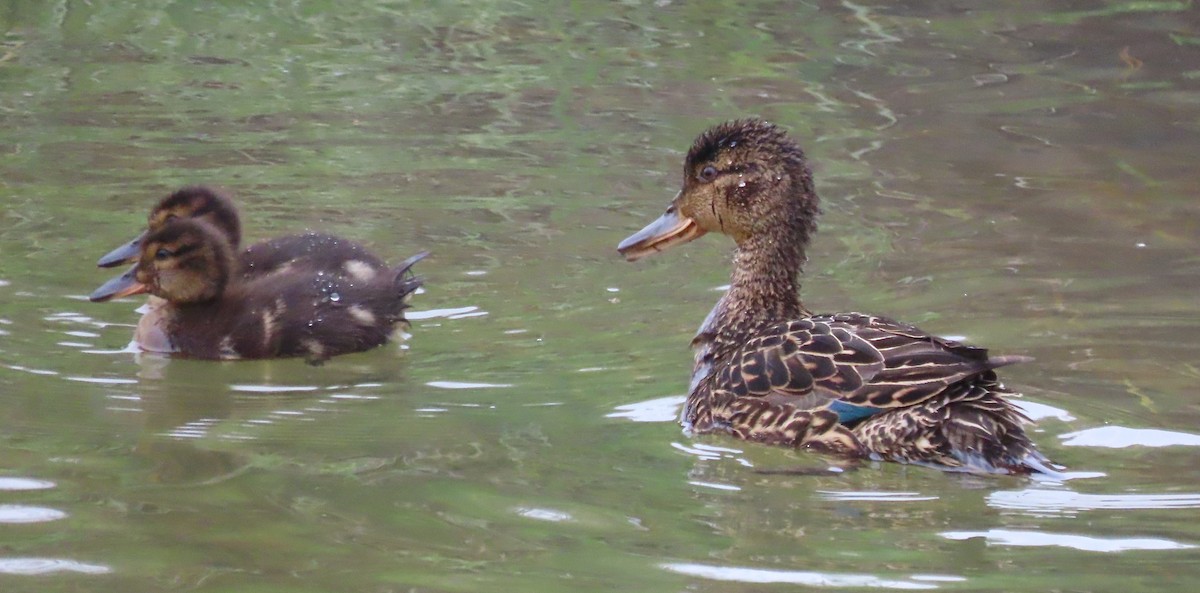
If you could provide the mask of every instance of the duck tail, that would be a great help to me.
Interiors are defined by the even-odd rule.
[[[405,260],[396,266],[393,273],[395,287],[399,296],[405,299],[423,285],[423,279],[413,273],[412,266],[426,257],[431,253],[428,251],[421,251]]]
[[[1039,474],[1049,478],[1061,481],[1068,478],[1067,474],[1061,470],[1067,469],[1065,467],[1052,462],[1039,452],[1035,450],[1021,460],[1021,465],[1026,471],[1023,473]]]
[[[943,412],[944,421],[941,432],[949,449],[949,456],[960,465],[963,471],[992,474],[1044,474],[1051,477],[1061,477],[1060,468],[1039,451],[1024,430],[1024,425],[1032,422],[1002,395],[1008,391],[1001,386],[978,384],[973,386],[971,395],[966,399],[950,403]]]
[[[1005,355],[1001,356],[989,356],[987,360],[987,369],[994,369],[1014,364],[1030,362],[1034,360],[1032,356],[1014,355]]]
[[[1052,462],[1027,441],[1016,446],[1010,442],[1004,452],[984,452],[957,447],[951,450],[951,456],[956,463],[952,470],[981,474],[1023,475],[1038,474],[1054,479],[1063,479],[1067,476],[1061,471],[1063,467]]]
[[[856,436],[875,458],[935,467],[943,470],[981,474],[1044,474],[1051,477],[1061,477],[1060,468],[1039,452],[1024,430],[1031,421],[1006,398],[1013,393],[994,380],[994,373],[987,372],[970,383],[960,383],[939,397],[914,406],[892,410],[867,419],[853,429]]]

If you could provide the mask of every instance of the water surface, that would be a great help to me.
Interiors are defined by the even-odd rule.
[[[949,6],[845,2],[476,3],[441,6],[399,2],[15,2],[0,3],[0,497],[0,588],[6,591],[746,591],[890,589],[997,591],[1191,591],[1200,575],[1199,367],[1200,213],[1195,156],[1200,150],[1200,24],[1188,2],[980,2]],[[727,281],[729,244],[715,236],[634,265],[619,261],[614,244],[659,213],[677,189],[680,159],[696,133],[714,122],[746,115],[762,115],[792,130],[813,159],[825,213],[806,275],[805,300],[816,311],[864,309],[1037,361],[1004,370],[1040,423],[1033,436],[1047,454],[1071,468],[1070,480],[984,479],[885,463],[844,472],[822,457],[713,437],[687,438],[672,421],[688,381],[690,336]],[[133,235],[154,199],[188,182],[222,185],[238,195],[250,240],[312,227],[364,241],[391,262],[430,248],[410,341],[312,368],[299,361],[213,363],[129,353],[137,301],[89,304],[83,296],[107,277],[94,259]]]

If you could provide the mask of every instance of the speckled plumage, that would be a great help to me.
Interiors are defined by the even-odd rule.
[[[406,325],[403,313],[409,299],[422,282],[410,273],[411,266],[426,255],[421,253],[392,269],[366,277],[339,274],[311,266],[294,264],[248,278],[235,272],[238,263],[224,231],[201,219],[177,218],[168,221],[142,239],[135,272],[115,293],[119,295],[146,292],[166,302],[156,302],[152,317],[145,318],[138,332],[158,335],[169,351],[203,359],[250,359],[301,356],[318,363],[336,355],[366,350],[386,343],[395,330]]]
[[[372,270],[378,273],[387,272],[387,264],[359,243],[324,233],[307,232],[273,238],[256,243],[237,254],[235,268],[245,278],[265,276],[289,265],[321,270],[340,275],[347,275],[347,265],[356,270]],[[147,218],[147,230],[128,243],[111,251],[97,262],[102,268],[137,261],[141,242],[148,234],[160,229],[168,222],[178,219],[197,219],[209,223],[224,236],[236,254],[240,246],[242,237],[241,219],[233,200],[223,191],[207,186],[198,185],[184,187],[161,199],[151,210]]]
[[[805,250],[821,210],[803,151],[780,129],[760,119],[746,119],[717,125],[699,136],[685,158],[682,190],[662,217],[621,243],[618,249],[632,261],[712,231],[729,235],[737,242],[730,288],[711,311],[694,339],[695,365],[681,423],[695,433],[723,432],[752,441],[816,449],[842,455],[932,465],[945,469],[983,473],[1053,472],[1050,462],[1036,450],[1022,428],[1029,421],[1006,398],[1015,394],[1000,384],[993,369],[1025,360],[1021,357],[992,357],[984,349],[933,336],[913,326],[877,316],[849,313],[812,315],[798,296]]]
[[[330,235],[310,232],[264,240],[238,253],[242,230],[239,213],[227,194],[207,186],[189,186],[164,197],[150,210],[145,233],[101,258],[98,264],[106,267],[137,260],[136,266],[93,292],[92,299],[98,301],[129,293],[144,283],[154,297],[135,334],[135,341],[144,349],[212,359],[259,358],[302,356],[315,363],[342,353],[365,350],[385,343],[397,327],[403,326],[406,301],[420,283],[407,270],[423,253],[393,269],[359,243]],[[152,258],[162,244],[190,244],[183,254],[173,250],[165,261]],[[163,282],[163,277],[181,272],[171,268],[184,268],[187,282]]]

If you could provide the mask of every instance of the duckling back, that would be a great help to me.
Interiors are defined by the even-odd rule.
[[[411,273],[412,266],[429,254],[422,251],[393,268],[380,271],[370,267],[356,268],[354,273],[332,274],[324,271],[308,272],[310,281],[282,294],[286,303],[291,303],[288,310],[282,311],[278,323],[280,329],[279,350],[282,356],[302,356],[312,363],[318,363],[338,354],[367,350],[386,343],[396,331],[409,325],[402,312],[409,307],[409,300],[424,281]]]
[[[366,279],[387,271],[388,267],[385,262],[359,243],[333,235],[312,232],[268,239],[251,245],[239,254],[238,258],[243,276],[248,278],[267,275],[290,268],[320,270],[349,277],[353,279]]]
[[[366,350],[385,344],[396,330],[408,325],[403,313],[413,293],[421,286],[422,280],[412,275],[411,266],[428,254],[423,252],[396,266],[373,273],[343,274],[316,267],[297,265],[231,285],[220,300],[205,307],[180,307],[173,316],[168,331],[178,352],[195,357],[215,359],[254,359],[284,357],[304,357],[311,363],[320,363],[333,356]]]

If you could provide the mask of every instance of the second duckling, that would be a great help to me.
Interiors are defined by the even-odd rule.
[[[174,352],[202,359],[253,359],[301,356],[316,364],[336,355],[367,350],[386,343],[394,331],[407,325],[403,312],[422,281],[410,273],[411,266],[428,255],[425,251],[381,272],[364,268],[355,275],[341,275],[310,265],[284,266],[256,277],[239,274],[240,266],[226,232],[201,218],[172,218],[140,238],[138,262],[133,270],[107,284],[110,292],[98,300],[148,292],[159,299],[139,324],[136,341],[147,350]]]
[[[307,232],[300,234],[282,236],[255,243],[236,255],[237,269],[246,278],[269,274],[289,265],[301,265],[340,274],[367,274],[386,270],[386,264],[359,243],[325,233]],[[162,198],[151,210],[147,218],[146,230],[132,240],[114,249],[99,259],[97,265],[101,267],[110,267],[137,261],[142,243],[148,235],[160,229],[168,222],[179,219],[198,219],[209,223],[222,234],[235,252],[239,249],[242,237],[241,217],[231,197],[219,189],[202,185],[184,187]]]

